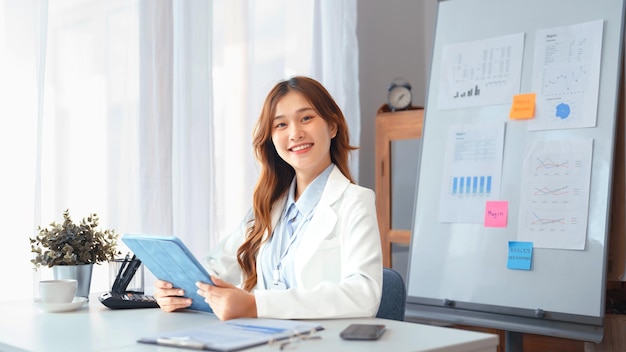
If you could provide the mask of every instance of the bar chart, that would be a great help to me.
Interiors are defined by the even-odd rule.
[[[492,192],[492,176],[453,176],[451,182],[451,195],[455,197],[472,196],[489,196]]]

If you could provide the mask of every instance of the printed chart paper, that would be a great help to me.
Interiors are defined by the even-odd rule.
[[[451,126],[448,131],[440,202],[439,221],[445,222],[484,223],[485,201],[498,199],[500,187],[505,124],[500,123],[481,125],[463,125]]]
[[[543,141],[531,143],[525,151],[521,189],[518,240],[523,241],[533,242],[535,248],[542,248],[584,250],[586,239],[593,140],[589,139],[582,140],[554,141]]]
[[[541,30],[536,33],[532,81],[533,91],[537,94],[536,101],[535,119],[531,120],[528,125],[528,130],[539,130],[592,127],[596,126],[602,44],[603,20],[563,27]]]
[[[520,85],[524,43],[524,32],[495,38],[447,45],[443,48],[441,64],[440,83],[438,101],[438,108],[442,110],[469,107],[505,104],[510,104],[513,96],[519,93]]]

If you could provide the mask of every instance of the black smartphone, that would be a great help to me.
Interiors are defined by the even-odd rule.
[[[340,338],[347,340],[376,340],[381,337],[385,330],[385,325],[377,324],[351,324],[343,330],[340,334]]]

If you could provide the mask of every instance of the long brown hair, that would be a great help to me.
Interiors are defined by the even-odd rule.
[[[254,218],[247,230],[247,238],[239,248],[237,254],[238,262],[244,273],[244,290],[251,291],[257,283],[257,276],[256,259],[265,233],[272,235],[271,210],[277,200],[286,193],[295,174],[295,170],[279,156],[272,141],[272,126],[277,104],[288,92],[295,91],[301,93],[308,101],[319,115],[329,124],[337,126],[337,135],[332,139],[330,148],[331,160],[339,169],[345,177],[354,183],[348,165],[350,151],[358,148],[349,145],[349,133],[347,124],[343,113],[327,90],[318,82],[308,77],[296,76],[275,85],[266,98],[253,133],[253,144],[255,155],[261,166],[260,176],[255,187],[253,198],[253,206]]]

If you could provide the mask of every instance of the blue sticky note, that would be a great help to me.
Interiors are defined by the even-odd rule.
[[[511,269],[524,270],[530,270],[532,262],[533,242],[525,242],[509,241],[509,248],[507,264],[507,268]]]

